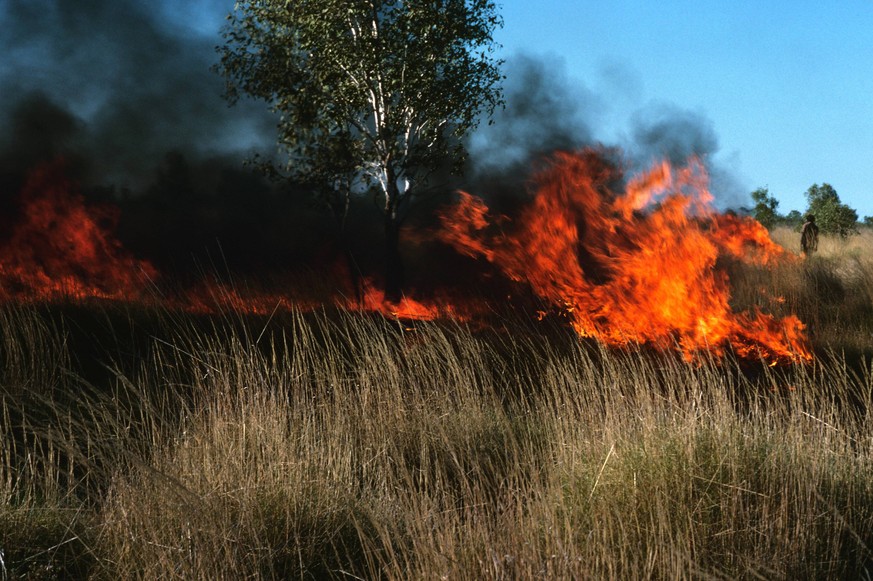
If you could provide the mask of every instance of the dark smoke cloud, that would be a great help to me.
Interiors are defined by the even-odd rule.
[[[606,136],[617,132],[609,125],[611,103],[638,99],[642,92],[641,84],[632,71],[614,64],[602,70],[602,86],[592,89],[569,76],[565,61],[557,56],[520,54],[508,58],[505,67],[505,109],[496,112],[491,125],[483,124],[470,141],[471,159],[463,187],[498,203],[510,204],[525,192],[532,165],[555,150],[574,150],[589,146],[618,146],[623,157],[622,162],[631,172],[644,170],[654,162],[666,159],[676,165],[683,165],[690,157],[699,157],[710,172],[711,188],[720,207],[739,206],[747,196],[733,169],[714,159],[719,152],[719,142],[713,123],[703,113],[687,110],[671,104],[652,104],[639,108],[629,117],[627,136],[615,144]]]
[[[224,81],[210,70],[218,57],[214,50],[223,15],[232,9],[232,0],[81,0],[0,0],[0,96],[0,227],[14,221],[14,198],[30,168],[61,155],[66,159],[70,173],[90,198],[121,204],[120,238],[138,255],[163,265],[183,265],[193,255],[220,244],[231,267],[258,269],[321,260],[319,246],[337,244],[330,216],[315,209],[304,192],[289,193],[242,168],[242,162],[254,149],[269,155],[275,150],[275,120],[263,102],[242,101],[232,108],[223,100]],[[521,54],[506,59],[506,106],[470,140],[470,163],[466,177],[445,187],[446,193],[458,186],[496,202],[495,210],[503,211],[524,193],[532,162],[557,149],[575,150],[601,141],[611,97],[572,80],[562,57]],[[704,116],[668,108],[643,111],[633,119],[628,153],[637,161],[657,153],[675,158],[692,153],[708,156],[719,149],[712,125]],[[357,243],[356,255],[364,267],[380,261],[378,220],[368,200],[359,200],[346,238]],[[625,70],[615,84],[635,86]]]
[[[107,201],[121,206],[120,238],[132,251],[163,266],[190,263],[191,256],[222,245],[222,260],[244,268],[297,261],[304,252],[316,252],[302,239],[323,240],[325,225],[305,195],[291,196],[243,167],[243,160],[256,150],[269,154],[275,150],[275,121],[263,103],[243,101],[231,108],[223,98],[224,81],[210,69],[219,57],[214,49],[223,16],[233,7],[230,0],[158,0],[150,3],[137,0],[1,0],[0,5],[0,54],[0,95],[0,224],[8,228],[16,219],[18,196],[28,173],[41,164],[63,157],[67,173],[91,201]],[[208,13],[208,21],[196,20]]]
[[[245,103],[230,110],[222,98],[223,81],[209,69],[215,61],[216,30],[207,35],[194,28],[184,28],[165,17],[171,2],[140,2],[136,0],[90,0],[76,3],[62,0],[12,0],[3,4],[0,50],[4,55],[0,78],[5,103],[14,105],[1,122],[6,129],[21,122],[23,112],[36,119],[43,110],[47,121],[31,139],[42,138],[70,149],[94,161],[90,178],[141,186],[168,150],[181,150],[193,155],[205,155],[266,145],[273,139],[273,121],[260,104]],[[60,110],[76,121],[76,130],[56,136],[57,129],[49,126],[48,115],[57,115]]]
[[[597,118],[603,107],[599,98],[584,86],[569,79],[564,59],[559,57],[524,54],[518,54],[507,58],[505,65],[506,76],[504,87],[506,107],[494,113],[492,124],[483,123],[470,141],[470,167],[468,179],[472,187],[482,186],[505,190],[515,190],[523,186],[532,162],[556,150],[574,150],[593,143]]]
[[[719,143],[712,122],[702,114],[681,109],[673,105],[661,105],[650,106],[637,112],[632,119],[633,150],[631,154],[644,163],[665,159],[674,164],[684,163],[690,156],[708,157],[718,151]]]
[[[60,155],[71,155],[73,142],[81,135],[85,124],[67,109],[52,100],[43,92],[33,92],[25,98],[14,101],[10,109],[0,113],[5,116],[5,128],[0,137],[0,172],[8,176],[30,168],[39,163],[50,160]]]
[[[465,174],[456,187],[484,199],[493,213],[513,216],[529,199],[532,169],[556,151],[572,151],[596,144],[596,135],[604,108],[603,100],[584,85],[569,76],[565,60],[555,55],[520,53],[506,58],[504,89],[505,107],[496,111],[490,124],[483,121],[468,143],[470,156]]]
[[[604,126],[609,104],[617,98],[613,93],[639,92],[631,71],[614,66],[603,72],[608,90],[594,90],[569,77],[564,60],[555,56],[520,54],[508,58],[505,67],[506,79],[504,84],[506,107],[496,112],[491,125],[483,124],[470,141],[472,175],[501,172],[517,166],[527,169],[533,161],[556,150],[572,150],[601,143],[609,144],[603,136],[612,128]],[[666,159],[675,164],[683,164],[691,155],[707,159],[719,151],[719,142],[713,124],[705,115],[668,104],[651,104],[638,109],[629,119],[630,136],[619,144],[633,167],[643,167],[655,161]]]

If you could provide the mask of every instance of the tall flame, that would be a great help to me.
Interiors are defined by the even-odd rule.
[[[109,207],[88,207],[81,196],[73,192],[73,186],[65,176],[65,166],[62,160],[41,166],[31,173],[21,194],[21,216],[0,248],[0,300],[41,300],[98,298],[131,299],[139,296],[146,280],[156,278],[157,272],[150,263],[135,259],[127,254],[112,233],[117,216]]]
[[[443,212],[440,238],[467,256],[480,257],[497,266],[512,280],[527,284],[535,294],[562,311],[578,334],[612,345],[647,344],[662,349],[678,348],[689,360],[704,352],[721,356],[728,345],[743,357],[759,356],[773,362],[811,359],[801,322],[794,315],[780,319],[761,313],[733,313],[729,305],[730,291],[728,277],[715,264],[722,253],[764,264],[788,257],[769,237],[765,229],[753,220],[715,213],[704,167],[695,160],[679,170],[664,162],[628,182],[622,191],[614,191],[622,176],[619,170],[594,149],[574,153],[559,153],[534,177],[533,199],[514,221],[501,216],[499,229],[482,200],[462,192],[457,205]]]

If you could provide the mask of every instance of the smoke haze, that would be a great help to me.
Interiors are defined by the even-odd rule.
[[[233,4],[228,0],[159,0],[147,3],[136,0],[7,0],[0,3],[0,52],[0,88],[4,97],[0,117],[0,210],[4,227],[15,218],[15,199],[28,171],[39,164],[63,156],[68,172],[90,199],[121,204],[120,238],[132,251],[163,266],[177,264],[219,241],[232,266],[255,268],[305,261],[304,256],[319,256],[318,246],[334,239],[331,218],[313,206],[306,195],[295,195],[243,168],[241,162],[255,150],[270,155],[275,149],[275,120],[263,102],[242,101],[230,108],[222,97],[225,81],[209,69],[217,61],[218,27]],[[525,190],[531,164],[555,149],[570,150],[603,142],[611,96],[591,89],[571,77],[561,57],[518,54],[506,59],[506,106],[470,140],[469,170],[464,180],[446,187],[447,194],[456,186],[495,200],[517,199]],[[679,163],[696,154],[709,163],[716,193],[738,189],[730,171],[711,165],[719,143],[712,124],[704,115],[668,106],[643,107],[631,121],[627,142],[618,144],[636,167],[647,165],[652,159],[665,157]],[[360,199],[348,237],[360,239],[361,256],[381,247],[370,201]],[[632,87],[636,81],[625,72],[615,83]],[[361,262],[379,260],[377,252]]]
[[[22,129],[22,122],[30,122],[28,136],[11,133],[14,139],[46,140],[54,150],[74,152],[81,157],[100,162],[88,167],[90,179],[141,187],[167,151],[177,150],[200,156],[263,147],[271,142],[273,121],[260,104],[244,103],[232,109],[222,100],[223,80],[209,70],[214,61],[215,30],[210,36],[162,18],[170,2],[143,3],[132,0],[90,0],[86,2],[67,2],[47,0],[14,0],[3,5],[4,34],[0,37],[0,49],[6,56],[0,74],[6,104],[4,126]],[[18,143],[6,143],[7,148],[18,148]],[[44,121],[34,127],[34,119]]]
[[[609,103],[630,94],[638,98],[641,90],[631,71],[613,65],[603,71],[607,86],[596,91],[569,76],[564,59],[553,55],[518,54],[506,59],[505,108],[496,112],[491,125],[483,124],[470,141],[471,166],[464,184],[473,193],[486,192],[489,197],[514,197],[523,192],[533,164],[554,150],[573,150],[588,146],[603,147],[618,147],[623,163],[632,172],[643,170],[655,162],[666,159],[675,165],[684,165],[692,156],[701,159],[709,171],[712,190],[719,208],[734,207],[745,202],[747,194],[733,169],[714,160],[720,148],[714,125],[704,114],[664,103],[642,104],[628,122],[628,129],[616,143],[605,137],[616,132],[611,120]]]

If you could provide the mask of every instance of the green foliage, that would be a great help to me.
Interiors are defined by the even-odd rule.
[[[858,234],[857,225],[858,217],[857,212],[841,202],[835,189],[828,182],[821,185],[814,184],[807,190],[806,194],[809,204],[807,212],[816,215],[816,222],[822,232],[838,235],[845,238],[851,234]]]
[[[292,178],[312,183],[329,192],[375,187],[383,200],[385,212],[394,216],[415,186],[425,181],[446,158],[460,162],[465,154],[461,138],[502,102],[500,62],[492,57],[498,47],[492,31],[503,24],[493,0],[434,2],[422,0],[245,0],[237,2],[224,33],[226,44],[219,48],[222,62],[218,68],[228,80],[228,96],[235,100],[241,92],[267,101],[280,116],[278,140],[289,156],[283,170]]]
[[[776,210],[779,204],[778,200],[770,194],[768,188],[764,187],[757,189],[750,194],[755,204],[753,211],[753,216],[760,224],[769,229],[773,227],[778,222],[780,217]]]
[[[868,227],[873,227],[873,216],[865,216],[863,219],[863,224]]]
[[[783,217],[781,221],[786,225],[793,228],[799,228],[804,221],[803,216],[798,210],[792,210]]]
[[[502,102],[501,77],[493,31],[503,24],[493,0],[296,0],[240,0],[225,27],[219,70],[226,76],[231,101],[243,93],[267,101],[279,116],[279,144],[289,155],[283,168],[267,162],[266,169],[315,186],[339,218],[344,218],[352,192],[373,192],[384,213],[386,238],[384,298],[396,303],[402,295],[403,271],[399,249],[400,227],[412,200],[434,174],[451,162],[458,170],[466,154],[462,138]]]

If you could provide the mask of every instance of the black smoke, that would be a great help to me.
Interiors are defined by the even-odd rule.
[[[597,116],[602,106],[598,97],[585,87],[570,80],[564,60],[556,56],[537,56],[529,54],[519,54],[508,58],[505,64],[506,76],[504,87],[506,106],[495,113],[492,124],[483,124],[470,143],[474,173],[495,171],[528,162],[534,157],[544,155],[556,150],[571,150],[593,143]]]
[[[570,79],[564,59],[553,55],[516,54],[507,59],[505,65],[506,76],[504,84],[505,107],[496,111],[490,123],[482,122],[477,132],[469,140],[470,160],[463,185],[472,193],[493,198],[515,198],[525,192],[532,165],[556,150],[574,150],[595,144],[596,127],[603,104],[598,96],[581,84]]]
[[[641,104],[627,120],[627,128],[619,131],[609,125],[614,116],[610,114],[611,103],[624,100],[623,92],[627,86],[637,87],[630,71],[621,70],[621,79],[613,78],[619,73],[610,69],[605,88],[592,88],[571,77],[565,59],[552,55],[519,54],[506,59],[505,108],[496,112],[491,124],[483,123],[469,142],[470,160],[462,187],[503,206],[524,197],[531,169],[556,150],[572,151],[587,147],[597,147],[606,152],[630,174],[644,170],[652,164],[666,159],[676,166],[684,165],[691,158],[701,159],[709,172],[712,191],[720,207],[737,206],[745,201],[745,194],[734,170],[717,160],[720,144],[713,122],[703,113],[664,103]]]
[[[693,157],[701,160],[707,168],[710,179],[710,189],[715,196],[717,205],[722,208],[735,207],[744,202],[748,192],[744,190],[735,172],[729,167],[717,162],[715,158],[720,148],[719,140],[713,123],[703,113],[684,109],[672,104],[659,103],[650,105],[636,112],[631,119],[631,140],[627,147],[627,152],[635,168],[640,169],[660,160],[666,160],[675,166],[681,166]]]
[[[224,80],[213,71],[222,17],[234,7],[230,0],[193,0],[182,7],[174,0],[143,2],[136,0],[11,0],[0,3],[0,54],[0,92],[3,96],[0,118],[0,221],[5,231],[16,221],[17,197],[29,173],[41,164],[63,158],[67,175],[92,202],[109,202],[121,207],[120,239],[131,251],[164,267],[180,267],[205,250],[222,253],[221,259],[242,270],[298,262],[303,254],[318,255],[312,247],[331,238],[331,225],[305,195],[288,194],[289,185],[275,185],[242,165],[254,152],[269,156],[275,151],[275,120],[264,103],[243,100],[231,108],[223,97]]]
[[[12,0],[2,4],[3,33],[0,37],[0,50],[5,55],[0,70],[0,84],[5,99],[3,127],[16,124],[24,108],[33,119],[40,109],[57,115],[59,109],[75,120],[78,130],[59,136],[53,127],[40,127],[33,139],[63,137],[63,145],[96,162],[86,176],[95,181],[110,181],[136,187],[147,181],[156,164],[169,149],[200,156],[266,146],[272,139],[274,121],[258,103],[245,102],[231,110],[223,99],[223,81],[209,69],[215,62],[216,29],[211,35],[166,18],[169,1],[141,2],[134,0],[89,0],[75,3],[62,0]],[[230,2],[210,2],[211,9],[218,11]]]
[[[692,156],[707,158],[718,151],[719,145],[717,136],[712,122],[700,113],[685,110],[672,105],[661,104],[650,106],[636,113],[632,120],[633,154],[641,164],[665,159],[674,165],[685,163]]]

